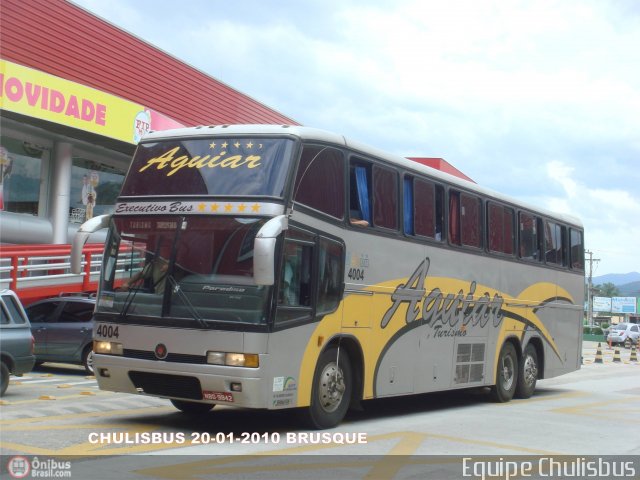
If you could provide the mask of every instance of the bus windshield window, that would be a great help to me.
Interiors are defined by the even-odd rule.
[[[264,219],[224,217],[191,217],[187,218],[150,216],[119,218],[114,220],[106,250],[105,269],[97,311],[125,316],[169,317],[175,319],[195,319],[203,326],[210,322],[236,322],[258,324],[267,323],[264,311],[269,289],[253,283],[253,246],[256,233],[264,223]]]
[[[241,138],[217,138],[180,139],[141,143],[136,150],[129,172],[123,185],[121,196],[163,195],[201,195],[264,196],[283,197],[294,141],[285,139]]]

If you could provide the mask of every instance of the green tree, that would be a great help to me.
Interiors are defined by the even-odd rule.
[[[608,297],[615,297],[620,296],[620,292],[617,286],[610,282],[607,282],[601,285],[594,286],[595,296]]]

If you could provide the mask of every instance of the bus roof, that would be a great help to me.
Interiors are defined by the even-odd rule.
[[[310,127],[287,125],[250,124],[241,125],[221,125],[201,126],[151,132],[144,136],[141,142],[155,141],[180,137],[219,136],[272,135],[293,136],[302,140],[336,144],[374,157],[402,167],[408,170],[429,176],[468,191],[473,192],[546,216],[555,218],[582,228],[582,223],[580,219],[572,215],[554,212],[529,204],[447,173],[424,165],[420,163],[379,149],[357,141],[350,140],[342,135],[320,129]]]

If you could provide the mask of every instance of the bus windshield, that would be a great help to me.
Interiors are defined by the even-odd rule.
[[[123,185],[121,197],[154,196],[214,195],[219,196],[268,196],[282,198],[294,144],[292,140],[280,138],[217,138],[173,139],[142,143],[137,148],[129,172]]]
[[[114,218],[106,247],[100,295],[96,311],[100,313],[118,314],[122,317],[155,317],[160,324],[165,318],[195,321],[203,328],[219,322],[266,324],[265,308],[270,291],[268,287],[254,285],[253,276],[253,249],[255,236],[266,220],[255,218],[215,217],[129,216],[125,218]]]

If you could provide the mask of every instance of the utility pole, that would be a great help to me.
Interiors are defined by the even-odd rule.
[[[589,257],[589,268],[587,290],[587,298],[588,316],[588,320],[589,326],[593,326],[593,318],[592,295],[592,285],[593,263],[598,261],[599,263],[600,259],[593,259],[593,252],[589,251],[584,251]]]

